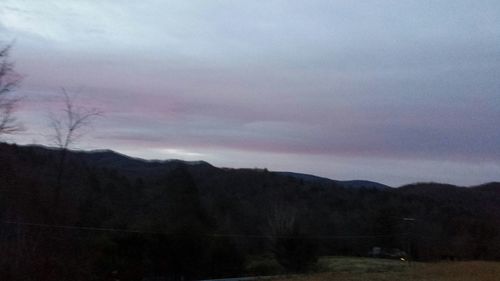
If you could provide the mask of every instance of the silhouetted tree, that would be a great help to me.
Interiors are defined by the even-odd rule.
[[[11,48],[11,44],[0,48],[0,135],[5,134],[11,134],[20,131],[22,128],[20,124],[15,121],[17,120],[13,117],[13,113],[19,101],[19,98],[12,97],[13,92],[18,85],[21,79],[19,75],[14,70],[14,64],[9,59],[9,52]]]
[[[56,207],[59,203],[62,184],[61,182],[63,174],[65,170],[65,165],[68,149],[81,137],[83,133],[82,129],[89,126],[95,117],[101,116],[102,112],[98,109],[79,106],[75,104],[74,95],[72,98],[63,87],[62,91],[63,103],[62,114],[58,115],[53,113],[50,116],[50,125],[53,130],[52,141],[60,150],[59,162],[57,168],[57,180],[54,193],[54,204]]]

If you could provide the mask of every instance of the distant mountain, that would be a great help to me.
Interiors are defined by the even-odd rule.
[[[72,152],[78,155],[82,158],[93,163],[93,165],[112,168],[124,171],[147,174],[151,175],[162,171],[166,168],[182,164],[192,166],[196,166],[215,167],[204,161],[188,161],[176,159],[160,160],[149,160],[130,156],[108,149],[102,150],[90,150],[86,151],[76,150]],[[274,173],[282,176],[295,178],[309,183],[330,185],[335,184],[342,187],[351,188],[363,188],[384,189],[392,187],[380,183],[364,180],[356,180],[340,181],[308,174],[283,171],[271,171]],[[44,146],[34,145],[27,145],[30,147],[42,150],[56,151],[59,149]]]
[[[379,183],[370,181],[362,180],[358,180],[340,181],[308,174],[289,172],[284,172],[280,171],[278,172],[274,172],[281,175],[290,177],[305,181],[310,183],[323,184],[327,185],[336,184],[343,187],[350,188],[360,188],[383,189],[391,188],[392,187]]]
[[[83,158],[91,161],[97,165],[110,167],[123,170],[147,170],[152,171],[178,164],[182,164],[192,166],[196,166],[215,167],[204,161],[188,161],[175,159],[161,160],[148,160],[129,156],[110,150],[92,150],[90,151],[77,151],[76,153],[81,154]],[[390,188],[389,186],[375,182],[363,180],[358,180],[340,181],[308,174],[300,173],[276,171],[272,171],[272,172],[282,176],[291,177],[311,183],[320,184],[337,184],[340,186],[348,188],[370,188],[381,189]],[[232,170],[231,168],[227,168],[225,169]]]
[[[130,156],[108,149],[101,149],[99,150],[70,150],[72,156],[86,162],[95,167],[103,167],[117,170],[123,173],[127,176],[140,177],[158,176],[158,175],[179,165],[214,167],[204,161],[187,161],[175,159],[161,160],[154,159],[150,160]],[[27,145],[26,148],[29,148],[42,154],[53,153],[60,150],[57,148],[49,147],[38,145]]]
[[[390,186],[386,185],[376,182],[364,180],[349,180],[347,181],[338,181],[338,183],[345,187],[352,188],[365,188],[382,189],[386,189],[391,188]]]

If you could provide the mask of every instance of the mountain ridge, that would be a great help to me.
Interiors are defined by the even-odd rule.
[[[243,169],[251,169],[249,168],[240,168],[216,167],[204,160],[196,160],[192,161],[177,159],[145,159],[143,158],[130,156],[126,154],[109,149],[103,149],[83,150],[77,149],[68,151],[81,155],[87,158],[92,158],[101,162],[107,162],[115,167],[136,166],[140,163],[145,165],[152,164],[165,164],[180,163],[188,165],[206,165],[220,169],[230,169],[234,170]],[[338,180],[310,174],[286,171],[269,171],[280,175],[290,177],[312,183],[321,184],[337,184],[344,187],[351,188],[374,188],[378,189],[393,188],[390,186],[377,182],[366,180]],[[38,149],[44,149],[52,151],[56,151],[60,150],[59,148],[41,145],[22,145],[20,146],[30,147]]]
[[[275,173],[282,176],[290,177],[310,183],[327,185],[332,184],[336,184],[348,188],[361,188],[380,189],[403,188],[411,188],[415,186],[423,187],[427,185],[455,187],[460,188],[472,188],[491,189],[491,186],[499,185],[500,181],[484,182],[484,183],[467,186],[428,181],[430,182],[418,182],[405,184],[397,186],[393,186],[373,181],[361,179],[345,180],[339,180],[307,173],[287,171],[278,171],[270,170],[269,172]],[[124,168],[128,165],[135,167],[142,165],[152,165],[183,164],[191,166],[201,165],[208,166],[219,169],[238,170],[268,170],[265,168],[243,168],[217,167],[206,161],[202,160],[162,159],[148,159],[132,156],[110,149],[92,149],[88,150],[82,149],[69,149],[71,153],[79,154],[91,158],[100,157],[99,161],[103,162],[120,159],[121,165],[111,165],[116,168],[120,167]],[[21,147],[40,149],[50,151],[58,151],[60,148],[36,144],[21,145],[17,144],[9,144]]]

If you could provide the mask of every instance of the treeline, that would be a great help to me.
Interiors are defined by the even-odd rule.
[[[142,161],[107,151],[91,153],[71,152],[65,155],[64,173],[60,173],[60,150],[0,144],[0,280],[186,280],[313,270],[318,255],[344,255],[367,256],[373,247],[402,250],[415,260],[462,259],[500,259],[500,183],[470,188],[436,184],[415,184],[394,189],[358,188],[344,188],[333,182],[312,182],[263,170],[241,169],[220,169],[203,162],[192,163],[179,161]]]

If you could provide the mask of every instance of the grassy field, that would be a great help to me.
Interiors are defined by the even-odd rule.
[[[405,280],[422,281],[485,281],[500,281],[500,262],[485,262],[481,261],[457,262],[419,263],[412,263],[410,267],[406,262],[395,260],[391,260],[364,258],[328,257],[320,260],[319,269],[324,272],[306,275],[288,277],[278,280],[298,281],[324,281],[328,280],[351,281],[401,281]]]

